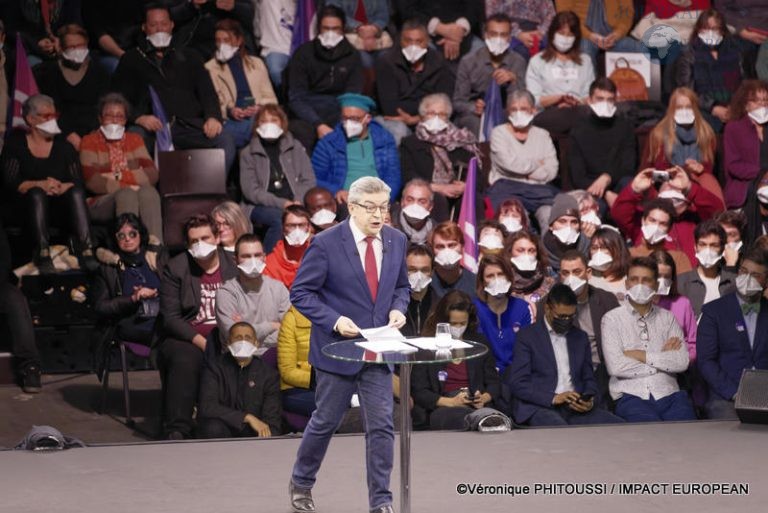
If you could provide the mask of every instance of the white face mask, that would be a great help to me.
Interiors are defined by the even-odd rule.
[[[270,140],[274,140],[278,138],[283,134],[283,130],[278,124],[270,122],[265,122],[267,123],[260,124],[256,130],[259,136],[263,139]]]
[[[496,278],[492,279],[488,285],[484,289],[489,295],[494,296],[499,296],[507,294],[511,286],[511,284],[507,279],[502,277],[503,278]]]
[[[417,45],[410,45],[402,49],[402,53],[407,61],[412,64],[418,61],[427,53],[427,49],[421,47]]]
[[[53,136],[61,133],[61,129],[59,127],[56,119],[51,119],[37,125],[36,124],[36,128],[48,135]]]
[[[717,46],[721,43],[723,39],[723,35],[717,30],[707,29],[702,31],[698,33],[698,36],[702,42],[709,46]]]
[[[152,45],[157,49],[163,49],[169,46],[171,42],[172,38],[172,34],[165,32],[158,32],[151,35],[148,35],[147,38]]]
[[[66,60],[79,64],[83,63],[89,55],[89,48],[72,48],[62,51],[62,57]]]
[[[535,271],[538,265],[538,261],[533,255],[527,254],[522,254],[517,256],[510,259],[511,261],[518,271],[525,272]]]
[[[122,139],[125,131],[125,126],[118,124],[108,124],[100,126],[100,130],[106,139],[111,141],[118,140]]]
[[[432,134],[436,134],[441,132],[448,128],[448,124],[442,118],[438,116],[433,116],[422,122],[422,124],[426,130]]]
[[[191,246],[188,250],[189,254],[194,258],[200,260],[206,259],[212,255],[214,251],[216,251],[217,247],[216,245],[210,244],[204,241],[198,241]]]
[[[695,121],[695,115],[692,109],[688,108],[679,108],[675,110],[674,118],[675,122],[679,125],[692,125]]]
[[[666,278],[658,278],[658,284],[657,295],[662,296],[668,296],[670,292],[671,288],[671,280]]]
[[[409,218],[420,221],[426,219],[430,215],[430,211],[420,205],[416,203],[412,203],[402,209],[403,214]]]
[[[612,256],[607,251],[601,250],[597,250],[590,260],[588,266],[597,271],[603,272],[608,269],[613,260]]]
[[[722,255],[709,248],[696,252],[696,257],[700,265],[705,268],[710,268],[717,264],[721,259]]]
[[[435,256],[435,263],[441,266],[446,267],[451,267],[458,263],[462,258],[461,254],[457,251],[451,248],[447,248],[438,252]]]
[[[463,325],[464,326],[451,326],[450,325],[449,330],[453,339],[460,340],[461,340],[466,330],[467,326]]]
[[[508,117],[508,119],[514,128],[522,129],[530,125],[533,119],[534,119],[534,115],[527,112],[521,111],[516,111]]]
[[[410,286],[413,292],[420,292],[424,290],[430,284],[432,280],[431,276],[427,275],[420,271],[408,273],[408,278]]]
[[[294,246],[302,246],[306,242],[309,237],[310,233],[308,231],[298,228],[296,228],[285,236],[286,241],[289,245]]]
[[[561,53],[566,53],[571,50],[575,42],[575,36],[566,36],[556,32],[553,42],[553,46]]]
[[[245,276],[249,278],[253,278],[257,277],[261,275],[266,266],[265,261],[261,258],[252,257],[248,259],[242,263],[237,266],[242,271]]]
[[[322,209],[314,213],[311,218],[311,222],[317,226],[323,226],[332,223],[336,218],[336,214],[328,209]]]
[[[243,340],[229,344],[228,349],[232,355],[234,357],[238,359],[245,359],[249,358],[253,356],[258,352],[258,348],[250,342]]]
[[[636,284],[627,291],[627,296],[635,303],[641,305],[645,305],[649,303],[654,296],[656,292],[648,286],[643,284]]]
[[[565,227],[560,229],[552,231],[553,235],[562,243],[566,245],[571,245],[576,243],[581,233],[570,227]]]
[[[600,102],[590,103],[590,107],[592,110],[598,117],[607,119],[611,118],[615,115],[617,108],[615,104],[611,102],[607,101],[598,101]]]
[[[360,136],[363,131],[364,125],[360,122],[351,120],[347,120],[343,122],[343,127],[345,131],[347,138],[352,138]]]
[[[495,250],[503,248],[503,242],[501,237],[496,233],[487,233],[481,237],[478,244],[480,246],[489,250]]]
[[[499,37],[495,37],[491,38],[485,39],[485,43],[490,53],[495,56],[498,56],[506,52],[510,44],[509,40]]]
[[[336,47],[342,40],[344,36],[335,31],[326,31],[318,35],[318,39],[323,47],[329,49]]]
[[[504,225],[507,230],[510,234],[515,233],[521,230],[522,226],[519,218],[507,216],[509,217],[504,217],[499,219],[499,222]]]
[[[748,113],[749,117],[754,120],[758,124],[764,124],[768,122],[768,107],[763,106],[752,110]]]
[[[763,292],[763,289],[757,280],[749,274],[739,274],[736,279],[736,287],[739,294],[742,298],[747,299],[751,298]]]
[[[735,242],[729,242],[725,244],[727,248],[737,252],[741,249],[743,245],[743,241],[739,241]]]
[[[583,288],[587,283],[587,281],[576,276],[572,274],[562,281],[562,283],[570,288],[577,296],[582,292]]]
[[[585,223],[592,224],[598,227],[602,226],[602,222],[599,216],[594,211],[590,211],[586,214],[580,217],[580,222]]]
[[[227,43],[222,43],[217,49],[215,53],[216,60],[222,63],[229,61],[231,58],[237,54],[240,48],[239,46],[233,46]]]
[[[644,238],[649,245],[654,245],[663,240],[667,239],[667,233],[656,224],[648,223],[647,224],[643,224],[641,229]]]

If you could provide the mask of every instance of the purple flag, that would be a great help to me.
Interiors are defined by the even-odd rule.
[[[153,115],[159,119],[163,128],[156,133],[155,150],[155,159],[157,162],[157,152],[163,152],[174,151],[174,148],[172,140],[170,126],[165,113],[161,102],[154,88],[150,84],[149,89],[151,99]]]
[[[465,184],[465,188],[461,203],[461,207],[458,220],[458,224],[464,236],[464,250],[462,263],[463,267],[472,272],[477,272],[477,247],[476,224],[476,206],[475,202],[477,174],[477,158],[472,158],[469,163]]]
[[[299,46],[312,39],[314,31],[313,27],[316,11],[315,0],[297,0],[296,5],[296,12],[293,25],[290,54],[292,55]]]
[[[500,87],[494,79],[491,79],[484,98],[485,106],[482,117],[481,124],[481,130],[479,138],[480,141],[490,141],[491,133],[494,128],[499,125],[504,123],[504,108],[502,100]]]
[[[13,97],[12,124],[13,127],[22,126],[27,126],[22,116],[22,105],[29,97],[40,93],[28,62],[27,55],[22,42],[22,38],[17,34],[15,73],[15,80]]]

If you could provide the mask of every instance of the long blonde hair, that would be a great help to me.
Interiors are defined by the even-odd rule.
[[[653,163],[662,148],[667,159],[671,157],[673,148],[677,141],[677,137],[675,132],[676,126],[674,118],[676,107],[677,96],[684,96],[688,98],[695,116],[694,125],[697,143],[703,162],[712,163],[714,159],[714,151],[716,143],[714,132],[708,122],[704,119],[700,110],[698,97],[692,89],[685,87],[679,87],[672,92],[665,115],[659,123],[654,127],[649,136],[649,145],[647,161]]]

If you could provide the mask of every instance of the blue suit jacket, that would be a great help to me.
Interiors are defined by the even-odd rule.
[[[522,329],[518,333],[513,360],[505,376],[513,396],[512,414],[516,423],[525,423],[539,408],[551,408],[558,377],[555,355],[547,329],[542,317],[538,322]],[[575,392],[597,395],[598,391],[591,363],[591,350],[586,332],[574,327],[566,334],[571,378]],[[595,404],[599,404],[599,398],[595,396]]]
[[[768,369],[768,301],[762,299],[757,321],[754,346],[750,348],[746,324],[735,292],[724,296],[703,306],[697,334],[697,357],[699,370],[707,383],[711,396],[727,400],[731,400],[737,391],[743,369]]]
[[[291,303],[312,322],[309,361],[312,365],[324,371],[345,375],[353,375],[361,370],[363,363],[338,361],[323,355],[321,349],[332,342],[345,339],[332,330],[341,315],[351,319],[362,329],[383,326],[389,322],[389,312],[394,309],[405,313],[410,299],[410,289],[405,261],[406,239],[404,234],[388,226],[383,227],[381,234],[383,244],[382,265],[376,301],[372,300],[362,265],[348,220],[324,231],[314,237],[303,258],[290,292]]]

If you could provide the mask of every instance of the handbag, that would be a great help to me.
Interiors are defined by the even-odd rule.
[[[609,77],[614,83],[617,89],[617,101],[629,101],[627,100],[641,101],[648,100],[648,88],[646,87],[645,80],[639,72],[631,68],[629,62],[624,58],[619,58],[616,62],[616,67]],[[625,66],[619,66],[622,62]]]

